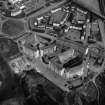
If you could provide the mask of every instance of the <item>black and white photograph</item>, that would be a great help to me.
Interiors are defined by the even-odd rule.
[[[105,105],[105,0],[0,0],[0,105]]]

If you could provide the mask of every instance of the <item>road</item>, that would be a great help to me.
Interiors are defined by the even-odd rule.
[[[87,9],[93,13],[95,13],[95,14],[103,19],[105,19],[105,16],[102,15],[100,11],[99,6],[98,0],[73,0],[74,2],[82,6]]]

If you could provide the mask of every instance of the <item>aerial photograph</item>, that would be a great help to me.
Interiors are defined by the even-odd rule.
[[[105,105],[105,0],[0,0],[0,105]]]

